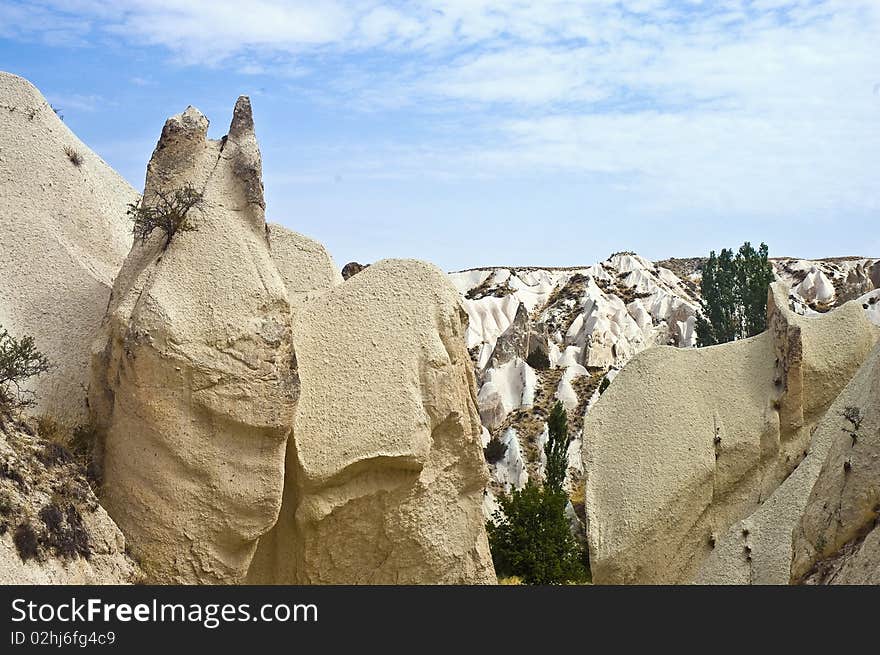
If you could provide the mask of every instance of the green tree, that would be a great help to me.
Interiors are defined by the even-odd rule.
[[[48,371],[50,367],[48,359],[45,355],[36,349],[33,337],[27,335],[17,339],[9,334],[7,330],[0,326],[0,405],[7,407],[25,407],[34,405],[35,401],[33,392],[23,389],[21,385],[28,378],[39,375]]]
[[[549,438],[545,446],[546,472],[543,486],[530,481],[520,490],[499,497],[499,509],[487,524],[488,537],[496,571],[503,576],[519,576],[525,584],[559,584],[569,582],[581,582],[588,579],[585,550],[572,535],[565,509],[568,499],[563,487],[567,465],[567,417],[562,403],[556,403],[548,419]]]
[[[557,401],[552,409],[548,419],[548,440],[544,447],[544,451],[546,459],[544,489],[562,492],[568,466],[568,458],[567,454],[569,442],[567,428],[567,414],[561,402]]]
[[[701,287],[702,299],[702,314],[696,324],[698,345],[703,346],[718,344],[752,336],[766,330],[766,308],[768,287],[773,280],[773,269],[768,260],[768,248],[763,242],[757,251],[746,241],[735,255],[732,249],[723,249],[717,257],[713,250],[703,268]]]

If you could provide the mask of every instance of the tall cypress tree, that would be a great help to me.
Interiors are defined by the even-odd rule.
[[[704,266],[701,286],[703,315],[697,321],[697,337],[699,346],[713,345],[753,336],[766,329],[766,307],[768,288],[773,279],[773,269],[768,260],[768,248],[763,242],[757,251],[746,241],[735,255],[731,249],[723,249],[718,257],[713,250]]]
[[[568,449],[567,414],[561,402],[557,401],[552,409],[548,419],[548,440],[544,447],[544,451],[546,459],[544,484],[546,489],[552,491],[562,492],[567,470],[568,460],[567,453]]]

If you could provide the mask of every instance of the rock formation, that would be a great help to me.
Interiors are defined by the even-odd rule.
[[[289,301],[294,311],[321,293],[343,282],[343,278],[326,249],[320,243],[287,229],[280,225],[269,224],[269,238],[271,255],[286,287]]]
[[[202,194],[202,203],[191,210],[195,230],[177,233],[169,245],[159,229],[133,247],[117,279],[95,351],[90,399],[100,433],[104,435],[103,463],[105,506],[126,534],[150,579],[162,583],[235,583],[244,577],[260,536],[274,525],[281,503],[285,450],[299,388],[291,329],[291,312],[284,281],[273,263],[264,215],[260,159],[248,98],[238,99],[228,135],[219,141],[207,140],[208,120],[192,107],[167,121],[148,168],[143,202],[152,203],[159,193],[191,186]]]
[[[262,542],[249,579],[255,582],[302,583],[482,583],[495,581],[480,505],[487,478],[469,361],[464,345],[464,319],[453,288],[437,268],[419,262],[390,260],[377,263],[307,304],[295,317],[294,332],[302,389],[288,455],[284,502],[277,526]]]
[[[811,437],[807,455],[794,471],[764,503],[750,516],[734,524],[720,539],[695,578],[695,582],[711,584],[788,584],[791,576],[793,532],[798,525],[813,491],[829,452],[841,440],[840,450],[848,455],[854,444],[847,430],[855,427],[845,418],[850,407],[859,408],[860,414],[877,402],[878,363],[880,359],[880,346],[866,360],[824,415]],[[832,497],[836,498],[833,506],[839,511],[843,498],[816,491],[816,497],[824,504]],[[871,427],[865,422],[858,431],[870,439]],[[829,552],[834,553],[834,544],[829,544]],[[814,510],[820,502],[813,499]],[[875,385],[873,398],[870,384]]]
[[[733,524],[755,512],[796,468],[809,449],[811,431],[871,350],[878,334],[856,302],[819,317],[801,317],[788,310],[788,288],[776,282],[771,288],[768,305],[768,331],[750,339],[692,351],[660,347],[638,354],[622,371],[588,415],[584,425],[583,455],[586,474],[586,509],[592,526],[589,538],[593,578],[596,583],[680,583],[692,581],[704,560]]]
[[[34,336],[37,348],[46,354],[53,366],[50,372],[31,381],[39,404],[36,410],[72,427],[85,421],[88,415],[86,403],[90,349],[106,308],[113,280],[131,244],[131,229],[126,217],[127,204],[135,201],[138,193],[69,130],[34,86],[18,76],[0,72],[0,269],[0,323],[15,337]]]
[[[245,579],[268,583],[462,583],[495,582],[480,506],[487,478],[471,368],[463,340],[466,318],[445,275],[433,266],[411,261],[384,261],[366,268],[345,283],[322,246],[282,227],[265,225],[259,157],[248,100],[240,98],[228,136],[219,141],[206,140],[208,121],[194,108],[168,120],[148,168],[144,203],[179,188],[193,187],[203,198],[187,217],[194,229],[177,233],[169,242],[157,229],[144,243],[136,242],[118,277],[94,355],[90,401],[103,442],[104,503],[126,534],[151,582],[236,583]]]
[[[858,372],[820,426],[824,439],[833,440],[793,531],[793,553],[790,573],[792,582],[828,584],[880,584],[880,346],[878,346]]]

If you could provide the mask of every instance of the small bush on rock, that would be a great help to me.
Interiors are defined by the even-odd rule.
[[[81,166],[84,160],[81,154],[71,146],[65,146],[64,149],[65,154],[73,165],[77,167]]]
[[[146,202],[145,197],[129,205],[128,215],[133,221],[133,234],[136,240],[140,240],[143,245],[155,229],[160,229],[165,235],[165,247],[167,248],[175,234],[184,231],[190,231],[195,229],[188,219],[188,213],[194,208],[199,206],[203,200],[203,195],[190,185],[167,192],[156,191],[152,203]]]
[[[498,462],[505,456],[508,446],[500,441],[497,437],[492,437],[487,445],[484,449],[484,453],[486,461],[491,464],[494,464]]]
[[[0,404],[8,409],[26,407],[35,405],[35,397],[33,393],[22,388],[22,384],[29,378],[47,372],[50,368],[48,358],[42,353],[36,349],[33,337],[25,335],[19,340],[11,335],[0,325]]]

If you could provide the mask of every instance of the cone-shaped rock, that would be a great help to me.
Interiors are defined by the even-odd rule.
[[[248,98],[239,98],[228,136],[218,141],[207,140],[208,119],[192,107],[167,121],[148,168],[143,202],[149,207],[174,191],[190,187],[201,194],[201,202],[185,215],[192,229],[178,232],[170,241],[158,228],[143,243],[136,241],[115,283],[108,312],[94,350],[90,402],[103,439],[104,503],[127,537],[151,580],[166,583],[234,583],[242,580],[259,539],[275,522],[281,501],[285,450],[299,388],[291,329],[291,312],[284,283],[272,261],[264,215],[260,159]]]

